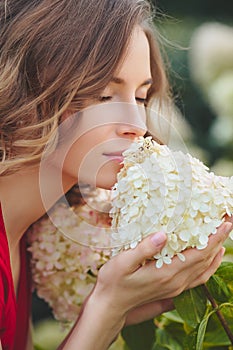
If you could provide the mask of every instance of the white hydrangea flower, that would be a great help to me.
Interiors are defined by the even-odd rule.
[[[107,212],[101,210],[106,203],[101,202],[103,197],[100,189],[92,199],[92,206],[87,205],[79,205],[71,207],[63,203],[58,203],[50,213],[50,217],[46,216],[41,219],[32,226],[28,233],[29,250],[32,256],[31,261],[33,283],[39,297],[45,300],[51,308],[56,319],[64,324],[71,324],[76,320],[84,301],[94,286],[99,269],[110,258],[111,250],[92,248],[97,246],[96,242],[98,241],[98,246],[110,236],[110,229],[111,221]],[[88,236],[90,246],[81,245],[68,238],[73,236],[74,231]],[[64,232],[67,232],[67,238]],[[59,227],[62,227],[61,232]]]
[[[112,191],[113,200],[110,214],[114,231],[112,235],[113,255],[123,249],[133,248],[145,237],[153,232],[164,231],[167,235],[167,243],[160,253],[155,256],[157,267],[161,267],[163,263],[170,264],[175,254],[183,261],[184,257],[181,252],[190,246],[199,249],[204,249],[208,243],[209,234],[215,234],[219,225],[223,222],[225,214],[231,215],[233,211],[233,178],[216,176],[200,161],[189,154],[185,154],[179,151],[171,151],[167,146],[158,144],[149,137],[145,138],[141,137],[138,141],[134,142],[129,149],[124,152],[124,166],[118,174],[117,182]]]
[[[233,39],[232,41],[233,33],[233,27],[228,25],[217,22],[205,22],[195,30],[191,39],[189,55],[191,70],[191,74],[196,81],[205,88],[212,84],[213,81],[227,71],[230,73],[233,68]]]
[[[190,69],[191,76],[201,89],[210,107],[217,117],[214,121],[210,130],[210,134],[214,141],[221,146],[231,145],[233,138],[233,39],[233,27],[220,23],[209,23],[207,22],[198,27],[194,33],[191,39],[189,55]]]
[[[232,65],[232,69],[228,70],[223,73],[216,79],[214,81],[209,88],[207,92],[208,97],[211,104],[219,117],[224,119],[228,117],[230,119],[232,119],[233,113],[233,63]],[[233,55],[232,58],[233,60]]]

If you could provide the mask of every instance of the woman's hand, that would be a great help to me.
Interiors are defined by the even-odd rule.
[[[108,305],[108,312],[112,312],[119,316],[122,315],[126,323],[136,323],[151,318],[168,309],[172,308],[171,298],[175,297],[183,291],[201,284],[205,283],[220,265],[224,251],[222,244],[228,236],[233,227],[233,217],[227,219],[219,228],[216,234],[210,236],[208,246],[204,250],[188,249],[183,253],[186,259],[185,262],[181,262],[178,257],[174,257],[171,265],[163,265],[163,268],[157,269],[154,261],[150,261],[144,264],[144,261],[151,258],[161,250],[166,240],[166,236],[162,233],[157,233],[146,238],[134,249],[125,251],[114,257],[101,268],[93,294],[97,300],[104,300]]]
[[[157,301],[152,302],[144,305],[142,305],[133,309],[128,312],[126,317],[125,326],[130,325],[136,324],[152,319],[157,316],[165,312],[170,311],[174,309],[174,305],[173,300],[172,298],[168,299],[165,299]]]
[[[184,252],[186,262],[181,262],[178,257],[174,257],[171,265],[165,265],[160,269],[156,269],[154,261],[146,261],[161,250],[166,241],[166,235],[161,232],[146,238],[135,248],[121,253],[110,260],[100,269],[95,288],[86,300],[85,304],[74,328],[58,349],[71,350],[81,348],[86,350],[93,349],[100,350],[107,349],[125,325],[142,322],[173,308],[172,299],[186,289],[191,288],[206,282],[219,266],[224,252],[222,245],[233,227],[233,218],[229,219],[221,225],[215,235],[210,236],[208,247],[203,250],[189,249]]]
[[[163,313],[171,310],[174,309],[173,299],[171,298],[152,302],[135,308],[130,311],[127,315],[126,321],[125,325],[136,324],[155,317]],[[228,232],[233,228],[233,224],[231,227],[228,223],[227,225],[223,225],[218,229],[218,233],[223,234]],[[228,222],[233,223],[233,217],[229,218],[230,217],[226,217],[226,222]],[[224,253],[224,247],[220,252]],[[210,271],[208,271],[209,275]],[[190,288],[193,286],[189,287]]]

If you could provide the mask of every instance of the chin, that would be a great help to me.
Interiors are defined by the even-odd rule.
[[[97,178],[96,179],[96,185],[94,185],[98,188],[102,188],[107,190],[111,190],[112,188],[115,184],[117,180],[117,173],[109,175],[111,174],[103,174],[105,175],[98,174]]]
[[[101,188],[107,190],[111,190],[114,185],[116,182],[116,180],[112,181],[110,181],[109,179],[105,181],[101,180],[103,181],[98,181],[96,182],[96,186],[97,188]]]
[[[95,186],[98,188],[102,188],[110,191],[117,181],[117,175],[120,170],[123,166],[122,164],[120,165],[115,163],[114,165],[111,161],[111,163],[105,164],[98,172],[96,177]]]

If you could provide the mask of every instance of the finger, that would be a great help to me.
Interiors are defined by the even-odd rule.
[[[183,256],[184,255],[186,260],[185,262],[187,267],[190,265],[195,264],[193,263],[198,264],[199,269],[199,265],[204,263],[205,261],[207,264],[209,259],[213,259],[219,251],[224,242],[228,237],[232,229],[232,224],[229,222],[224,222],[224,223],[220,225],[218,229],[216,234],[211,234],[209,237],[209,241],[207,247],[204,249],[199,250],[195,248],[188,249],[183,252]]]
[[[222,261],[222,258],[225,252],[225,248],[223,246],[213,260],[211,264],[207,270],[205,272],[198,276],[198,278],[189,285],[186,289],[193,288],[197,286],[207,282],[209,279],[216,271],[220,265]]]
[[[226,239],[231,231],[233,227],[233,221],[232,221],[233,219],[229,217],[227,217],[225,221],[225,222],[222,223],[217,230],[217,234],[219,234],[223,235],[223,238]],[[224,236],[225,234],[225,238]]]
[[[170,310],[174,309],[174,304],[172,300],[173,299],[163,299],[165,300],[151,302],[140,306],[134,309],[129,312],[126,319],[125,326],[130,325],[136,324],[153,318],[164,312],[170,311]]]
[[[229,234],[230,236],[230,234],[233,229],[233,215],[229,216],[226,216],[225,218],[225,222],[231,223],[232,226],[231,226]]]
[[[229,221],[225,221],[227,222],[222,223],[217,230],[216,234],[214,234],[210,235],[209,242],[207,248],[207,249],[212,250],[214,247],[218,249],[219,246],[222,245],[229,236],[230,232],[232,231],[233,227],[232,223]]]
[[[123,255],[124,253],[124,259],[120,260],[123,261],[124,265],[129,267],[130,272],[136,271],[135,270],[144,263],[146,259],[150,259],[151,258],[156,254],[160,252],[166,241],[167,237],[165,233],[163,232],[159,232],[157,233],[149,236],[142,240],[136,247],[136,248],[128,250],[122,253]]]

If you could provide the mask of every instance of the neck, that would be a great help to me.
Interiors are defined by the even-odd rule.
[[[49,210],[54,203],[66,192],[70,189],[75,182],[70,179],[65,181],[59,185],[55,180],[57,175],[55,169],[51,168],[42,179],[39,176],[39,169],[34,168],[27,172],[21,171],[11,175],[0,178],[0,199],[5,226],[9,243],[13,250],[18,245],[19,241],[27,229],[45,213]]]

